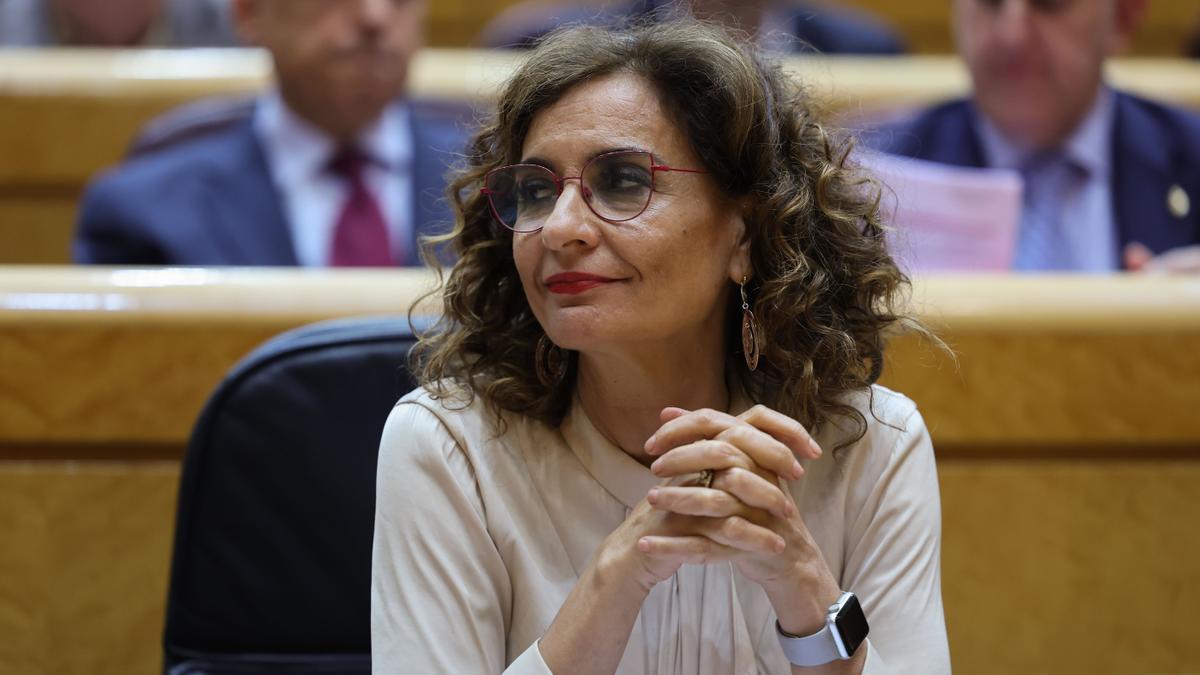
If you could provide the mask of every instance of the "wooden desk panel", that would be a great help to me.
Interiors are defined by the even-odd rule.
[[[0,673],[28,675],[150,675],[161,671],[161,642],[179,470],[179,463],[52,463],[0,462],[0,621]]]
[[[989,453],[1011,443],[1024,448],[1044,446],[1058,454],[1076,452],[1088,458],[1130,446],[1171,456],[1176,450],[1193,453],[1200,440],[1200,415],[1181,414],[1200,403],[1200,280],[1183,278],[1169,280],[1146,277],[1105,278],[1079,275],[1055,277],[969,277],[933,279],[915,289],[913,302],[926,322],[943,336],[957,356],[953,361],[926,344],[912,340],[898,340],[890,351],[883,379],[919,402],[937,442],[949,451]]]
[[[70,250],[77,209],[78,193],[72,189],[54,190],[46,194],[29,194],[19,188],[6,191],[0,187],[0,264],[64,264],[70,262]]]
[[[1199,555],[1200,423],[1195,413],[1200,377],[1200,285],[1194,280],[1153,278],[958,278],[923,279],[914,292],[921,315],[959,349],[958,364],[908,338],[891,351],[887,383],[917,400],[931,427],[938,454],[943,506],[943,583],[955,672],[1200,672],[1200,646],[1191,637],[1193,607],[1200,605],[1200,578],[1189,563]],[[402,312],[430,283],[422,271],[150,270],[0,268],[0,560],[0,635],[0,673],[151,673],[157,671],[178,465],[188,431],[206,396],[224,371],[269,334],[310,321],[351,314]]]
[[[1086,673],[1090,675],[1200,672],[1200,647],[1195,640],[1200,617],[1200,577],[1195,562],[1200,554],[1200,536],[1195,525],[1200,515],[1200,464],[1193,444],[1192,460],[1172,462],[1138,460],[1136,448],[1130,448],[1126,460],[1049,461],[1038,459],[1006,459],[1001,452],[989,460],[938,460],[943,510],[943,593],[955,673],[975,675],[1009,675],[1019,673]]]

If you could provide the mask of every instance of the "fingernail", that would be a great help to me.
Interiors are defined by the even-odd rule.
[[[661,459],[652,463],[650,467],[652,473],[657,476],[660,475]]]
[[[815,440],[810,437],[809,440],[809,444],[814,453],[819,457],[823,454],[822,450]]]
[[[652,436],[646,440],[643,448],[645,452],[649,454],[653,454],[653,449],[655,441],[655,436]]]
[[[777,538],[774,546],[776,554],[783,553],[786,548],[786,542],[781,538]]]
[[[794,461],[792,469],[792,473],[793,479],[798,479],[802,477],[804,473],[803,467],[801,465],[798,461]]]
[[[659,494],[658,490],[659,489],[655,488],[650,490],[647,496],[647,500],[652,504],[653,504],[657,501]]]
[[[648,540],[643,538],[637,542],[637,547],[642,553],[648,552],[650,548],[650,544]]]

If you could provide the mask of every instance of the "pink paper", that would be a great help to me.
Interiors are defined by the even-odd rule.
[[[1012,267],[1022,202],[1022,180],[1017,172],[1008,170],[964,168],[874,153],[865,153],[857,160],[884,184],[882,204],[885,222],[890,225],[889,244],[892,254],[906,271],[913,273],[942,272],[984,272],[1007,271]]]

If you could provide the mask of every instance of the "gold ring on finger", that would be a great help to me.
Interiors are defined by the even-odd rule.
[[[705,469],[698,473],[697,485],[701,487],[708,488],[711,486],[715,475],[713,469]]]

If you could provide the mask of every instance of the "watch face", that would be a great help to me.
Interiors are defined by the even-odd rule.
[[[853,655],[868,635],[869,627],[861,606],[856,596],[850,595],[838,614],[835,620],[836,627],[848,654]]]

